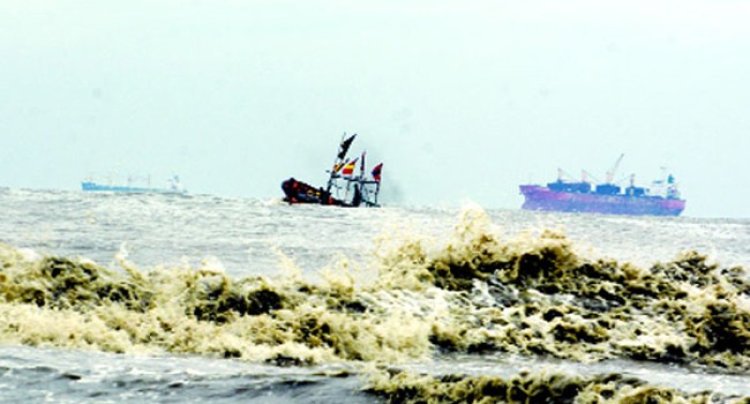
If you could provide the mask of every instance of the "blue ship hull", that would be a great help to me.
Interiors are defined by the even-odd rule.
[[[82,190],[88,192],[108,192],[121,193],[140,194],[147,193],[170,194],[185,194],[186,191],[178,189],[154,188],[125,186],[105,185],[85,181],[81,183]]]

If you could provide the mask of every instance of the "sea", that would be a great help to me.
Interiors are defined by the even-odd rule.
[[[289,205],[278,199],[233,198],[207,195],[120,194],[2,188],[0,194],[0,402],[256,402],[351,403],[422,402],[750,402],[750,219],[680,217],[672,218],[536,212],[481,206],[468,200],[459,206],[388,206],[366,209]]]

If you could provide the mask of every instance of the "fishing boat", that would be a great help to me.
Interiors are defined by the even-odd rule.
[[[548,183],[544,186],[533,184],[520,185],[520,191],[526,199],[521,209],[544,211],[583,212],[607,214],[634,215],[677,216],[685,209],[686,201],[681,199],[674,176],[670,174],[665,178],[653,181],[650,188],[634,186],[634,175],[630,175],[630,185],[624,188],[613,182],[614,174],[624,155],[621,155],[613,166],[607,173],[606,181],[598,184],[589,180],[590,175],[584,170],[581,181],[571,181],[565,179],[564,171],[558,170],[558,181]]]
[[[365,170],[366,151],[359,156],[352,159],[347,158],[348,151],[357,134],[348,137],[344,134],[332,167],[328,172],[328,180],[325,187],[316,187],[292,177],[282,182],[281,187],[284,194],[284,201],[290,204],[314,204],[347,207],[379,207],[378,198],[380,190],[383,163],[376,164],[368,174]],[[359,163],[359,170],[356,169]]]
[[[139,186],[137,178],[130,176],[125,185],[120,185],[109,183],[105,184],[99,183],[91,178],[88,178],[81,182],[82,191],[89,192],[105,192],[135,194],[172,194],[183,195],[188,193],[181,184],[179,177],[176,175],[168,180],[168,186],[164,188],[150,187],[150,178],[146,178],[145,184]]]

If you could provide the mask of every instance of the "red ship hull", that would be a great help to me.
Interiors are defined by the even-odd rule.
[[[582,212],[627,215],[677,216],[685,209],[685,200],[664,198],[657,196],[604,195],[592,193],[563,192],[553,191],[546,187],[535,185],[521,185],[520,190],[526,199],[521,209],[543,211]]]
[[[301,204],[303,203],[338,206],[350,206],[350,205],[338,199],[332,197],[330,193],[321,188],[316,188],[304,182],[291,178],[281,183],[281,187],[285,195],[284,201],[293,204]]]

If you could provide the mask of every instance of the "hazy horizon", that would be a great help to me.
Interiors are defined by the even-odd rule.
[[[592,0],[511,2],[501,1],[361,1],[132,1],[124,3],[104,3],[91,0],[49,2],[12,0],[0,3],[0,48],[5,60],[0,66],[0,187],[76,189],[87,175],[150,175],[155,186],[176,172],[190,192],[242,197],[281,197],[280,182],[290,176],[321,185],[343,132],[359,134],[351,152],[367,150],[369,166],[384,161],[382,199],[389,203],[457,205],[469,199],[486,208],[520,208],[519,183],[545,183],[556,179],[558,166],[577,177],[584,168],[602,180],[621,152],[625,154],[615,179],[635,173],[638,184],[646,185],[666,168],[676,177],[687,204],[685,217],[750,217],[748,183],[750,118],[745,111],[750,102],[750,3],[735,1],[596,2]]]

